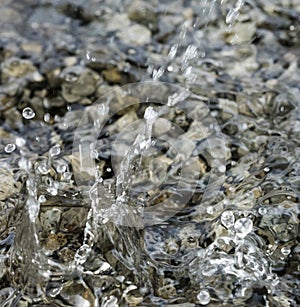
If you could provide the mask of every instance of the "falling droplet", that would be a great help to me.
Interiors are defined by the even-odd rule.
[[[241,238],[245,238],[252,230],[253,226],[253,223],[251,219],[247,218],[242,218],[238,220],[237,220],[234,226],[236,233],[237,236]]]
[[[29,107],[25,107],[27,108],[24,108],[22,112],[22,116],[26,119],[31,119],[35,117],[35,112]]]
[[[16,149],[16,145],[14,144],[7,144],[4,149],[6,153],[10,153],[14,151]]]
[[[197,296],[197,298],[200,304],[203,305],[207,305],[210,301],[211,298],[208,290],[201,290]]]

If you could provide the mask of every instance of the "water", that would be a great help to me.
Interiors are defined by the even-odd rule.
[[[0,109],[1,113],[0,200],[0,302],[4,306],[187,306],[226,304],[230,306],[299,306],[299,140],[299,35],[299,6],[297,2],[254,3],[246,1],[187,1],[135,4],[132,8],[127,1],[95,1],[88,3],[38,1],[36,4],[6,1],[3,9],[15,18],[4,22],[1,32],[1,85]]]
[[[35,117],[35,113],[34,112],[30,107],[25,107],[27,108],[24,108],[22,112],[22,116],[26,119],[31,119]]]
[[[206,290],[201,290],[197,296],[197,298],[199,302],[201,305],[205,305],[209,304],[210,300],[210,295],[208,291]]]

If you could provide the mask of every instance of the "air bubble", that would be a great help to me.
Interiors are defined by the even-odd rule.
[[[27,108],[24,108],[22,112],[22,116],[26,119],[31,119],[35,117],[35,112],[29,107],[25,107]]]

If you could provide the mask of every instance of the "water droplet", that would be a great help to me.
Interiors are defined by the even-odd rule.
[[[227,228],[229,228],[233,226],[235,221],[235,219],[234,215],[232,211],[224,211],[221,216],[221,223]]]
[[[165,71],[164,67],[160,67],[159,69],[154,69],[152,75],[153,80],[155,81],[159,79],[164,73]]]
[[[220,165],[218,168],[219,172],[221,173],[225,173],[226,169],[226,166],[224,165]]]
[[[214,206],[208,206],[206,210],[207,213],[211,215],[213,215],[215,211],[216,210],[212,207]]]
[[[29,107],[25,107],[27,108],[24,108],[22,112],[22,116],[26,119],[31,119],[35,117],[35,112]]]
[[[79,77],[78,76],[75,72],[67,72],[69,73],[65,74],[64,79],[67,83],[73,83],[77,81]]]
[[[281,248],[281,252],[284,256],[288,256],[290,254],[291,250],[288,246],[285,246]]]
[[[39,213],[40,207],[40,205],[38,201],[32,197],[29,197],[27,201],[27,206],[30,219],[34,223]]]
[[[59,155],[61,153],[61,149],[59,145],[57,145],[53,146],[50,150],[49,153],[51,157]]]
[[[265,167],[264,170],[264,172],[269,172],[270,170],[270,168],[269,167]]]
[[[4,149],[6,153],[10,153],[14,151],[16,149],[16,145],[14,144],[7,144]]]
[[[200,304],[203,305],[207,305],[210,301],[211,298],[208,290],[201,290],[197,296],[197,298]]]
[[[93,149],[94,150],[91,150],[90,154],[90,158],[93,159],[97,159],[98,158],[98,154],[97,150]]]
[[[47,188],[47,192],[49,192],[52,196],[56,196],[58,194],[58,190],[54,187],[50,187],[52,188]]]
[[[45,175],[49,173],[50,172],[50,168],[47,162],[48,161],[41,161],[38,166],[37,169],[37,170],[41,175]]]
[[[238,220],[237,220],[234,226],[236,233],[237,236],[241,238],[243,238],[245,237],[252,231],[253,227],[253,223],[251,219],[247,218],[242,218]]]
[[[16,145],[19,147],[23,147],[26,143],[25,139],[18,137],[20,138],[16,138]]]
[[[238,0],[235,6],[236,7],[231,8],[226,17],[226,23],[230,25],[232,25],[237,19],[239,15],[240,10],[242,7],[244,3],[244,0]]]
[[[98,110],[97,108],[98,115],[102,116],[107,115],[109,111],[109,107],[105,104],[101,104],[98,106]]]
[[[268,211],[267,208],[263,207],[261,207],[258,209],[258,213],[263,216],[263,215],[267,214]]]
[[[85,263],[86,260],[88,255],[91,250],[91,247],[87,244],[83,244],[77,251],[74,257],[74,259],[76,262],[76,264],[81,264]]]
[[[111,172],[111,168],[108,167],[106,170],[107,172]]]
[[[46,202],[46,198],[45,195],[40,195],[38,199],[39,204],[40,203],[42,203]]]
[[[178,49],[178,44],[176,44],[172,46],[169,52],[168,56],[172,59],[175,57]]]
[[[100,272],[104,272],[110,270],[111,268],[110,264],[106,262],[104,262],[99,269]]]
[[[57,165],[56,169],[58,173],[62,174],[62,173],[66,172],[67,168],[68,167],[64,164],[61,164]]]

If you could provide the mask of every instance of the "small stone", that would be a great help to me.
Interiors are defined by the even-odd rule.
[[[146,2],[140,1],[134,1],[130,6],[128,10],[128,15],[130,19],[131,20],[135,22],[139,23],[145,26],[152,31],[156,31],[158,26],[158,20],[156,12],[153,6]]]
[[[49,233],[47,239],[45,246],[46,249],[50,251],[54,251],[54,250],[58,249],[67,243],[66,235],[62,233],[55,234]]]
[[[0,190],[0,201],[3,201],[7,199],[13,195],[14,193],[18,193],[20,190],[20,185],[19,183],[15,181],[13,174],[8,165],[3,165],[2,163],[0,170],[0,183],[1,181]]]
[[[108,31],[112,31],[121,30],[128,27],[130,25],[130,21],[127,16],[127,14],[114,14],[114,15],[109,21],[106,27],[107,32]]]
[[[157,137],[162,135],[166,133],[171,130],[172,126],[171,122],[168,120],[164,118],[158,118],[155,122],[153,126],[153,135]]]
[[[120,83],[122,79],[122,75],[118,68],[113,68],[109,70],[104,70],[102,73],[105,80],[111,83]]]
[[[123,42],[134,45],[141,45],[149,44],[151,41],[151,31],[144,26],[137,24],[130,26],[127,28],[122,29],[119,34],[119,38],[124,41]]]
[[[13,57],[2,63],[1,68],[2,72],[1,79],[4,84],[10,81],[10,80],[19,79],[23,78],[29,81],[34,81],[39,82],[43,80],[42,76],[40,74],[37,70],[37,69],[29,60],[25,60]]]
[[[102,78],[96,73],[90,69],[79,66],[73,66],[65,68],[62,72],[61,75],[64,81],[62,85],[62,96],[67,102],[72,103],[79,101],[84,98],[93,94],[95,91],[98,85],[102,82]]]
[[[225,36],[226,38],[226,42],[227,42],[233,45],[238,44],[246,43],[250,43],[256,31],[256,28],[255,23],[251,22],[245,22],[243,23],[237,23],[231,28],[230,32],[227,32]]]

